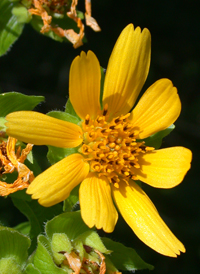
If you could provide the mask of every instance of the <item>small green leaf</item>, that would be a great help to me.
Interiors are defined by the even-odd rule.
[[[69,197],[64,201],[63,210],[63,211],[68,212],[73,211],[74,208],[79,200],[79,186],[81,185],[77,185],[71,192]]]
[[[78,238],[77,239],[81,241],[83,244],[93,248],[96,249],[102,253],[109,254],[110,252],[111,251],[107,249],[103,243],[101,239],[97,233],[97,232],[90,230],[89,230],[78,236]]]
[[[142,141],[145,141],[145,145],[152,147],[154,147],[156,149],[160,148],[162,144],[162,139],[172,132],[175,128],[175,125],[173,124],[166,129],[156,133],[145,139]]]
[[[72,240],[76,238],[81,234],[87,231],[89,229],[88,228],[82,219],[79,211],[75,211],[77,212],[68,212],[61,214],[58,216],[47,222],[45,229],[47,235],[50,240],[52,238],[54,233],[64,233]]]
[[[13,228],[22,234],[27,235],[31,234],[30,233],[30,227],[31,229],[30,224],[29,222],[25,222],[21,223],[15,227]]]
[[[11,257],[12,258],[4,258],[0,259],[0,268],[1,272],[0,273],[3,274],[22,274],[21,266],[17,263],[15,259]]]
[[[34,266],[38,269],[39,269],[42,274],[66,274],[66,271],[62,270],[61,268],[57,267],[53,260],[52,254],[50,250],[50,244],[46,237],[42,235],[41,234],[38,238],[38,246],[33,260]]]
[[[49,161],[52,165],[61,160],[69,155],[74,154],[72,153],[77,153],[77,148],[62,148],[50,146],[48,146],[48,150],[47,157]],[[75,124],[79,123],[79,120],[74,116],[68,113],[59,111],[52,111],[46,114],[48,115],[55,118],[70,122]]]
[[[73,247],[70,240],[65,233],[54,233],[52,238],[51,245],[52,250],[53,254],[53,257],[56,264],[59,265],[64,261],[65,257],[63,254],[62,254],[58,252],[62,251],[66,252],[70,254],[73,249]]]
[[[24,266],[28,257],[28,252],[27,252],[30,245],[30,239],[13,229],[5,227],[0,227],[0,241],[1,245],[0,254],[0,265],[1,273],[8,273],[16,274],[21,273],[19,269],[23,269]],[[8,267],[10,263],[10,269]],[[6,272],[6,270],[10,271]]]
[[[80,120],[78,121],[82,120],[80,118],[76,113],[74,109],[72,104],[71,103],[70,99],[68,99],[66,104],[65,107],[65,112],[74,116],[78,119]]]
[[[31,20],[32,16],[31,15],[28,11],[28,9],[21,4],[17,3],[18,4],[15,4],[12,10],[12,14],[16,16],[18,22],[21,23],[27,23]]]
[[[81,121],[78,118],[68,113],[60,111],[52,111],[48,113],[47,114],[47,115],[58,119],[66,121],[72,123],[77,124]]]
[[[1,0],[0,3],[0,15],[1,13],[0,20],[0,56],[4,54],[8,51],[10,47],[18,38],[21,34],[24,26],[24,24],[17,21],[17,17],[16,16],[12,14],[13,3],[7,0]]]
[[[134,249],[127,247],[126,247],[120,243],[112,241],[113,240],[103,237],[102,240],[107,249],[114,251],[107,257],[110,259],[117,269],[125,271],[125,270],[130,271],[145,269],[147,269],[151,270],[155,267],[143,261],[139,256]]]
[[[31,263],[29,264],[28,264],[26,268],[24,273],[27,274],[43,274]]]
[[[40,102],[44,101],[44,97],[42,96],[30,96],[15,92],[10,92],[6,93],[0,94],[0,115],[1,117],[5,117],[8,114],[15,111],[27,110],[31,110],[35,108],[35,106],[39,104]]]

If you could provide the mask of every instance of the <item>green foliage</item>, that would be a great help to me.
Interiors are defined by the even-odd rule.
[[[24,24],[20,22],[18,22],[17,17],[16,15],[12,14],[12,10],[14,5],[13,3],[7,0],[1,0],[0,3],[0,52],[0,56],[4,54],[8,51],[10,47],[18,38],[21,34],[24,26]]]
[[[142,141],[145,141],[145,145],[147,146],[154,147],[156,149],[157,149],[161,147],[163,138],[167,136],[169,134],[175,129],[175,125],[173,124],[166,129],[156,133],[145,139]]]
[[[72,115],[73,116],[74,116],[78,119],[79,119],[80,122],[80,118],[76,113],[74,109],[72,104],[71,103],[70,99],[68,99],[66,104],[65,107],[65,112]]]
[[[28,252],[27,251],[30,245],[30,240],[28,237],[21,234],[13,229],[5,227],[0,227],[0,241],[1,245],[0,252],[0,269],[2,274],[21,274],[26,262],[28,256]]]
[[[62,211],[62,206],[59,204],[49,208],[46,208],[42,206],[37,202],[39,201],[30,200],[32,201],[21,200],[23,199],[12,198],[12,200],[15,206],[26,216],[29,221],[30,225],[30,238],[32,239],[32,243],[31,250],[29,251],[33,251],[36,245],[36,239],[39,234],[43,232],[43,227],[45,222],[50,219],[56,215],[60,214]]]
[[[106,238],[102,238],[104,244],[108,249],[114,251],[107,257],[111,259],[113,263],[118,269],[123,270],[133,271],[136,270],[147,269],[152,270],[154,267],[151,265],[144,262],[139,256],[134,249],[127,247],[120,243],[112,241],[111,239]]]
[[[32,110],[40,103],[44,101],[44,97],[42,96],[30,96],[15,92],[10,92],[6,93],[0,94],[0,117],[4,117],[8,114],[15,111],[28,110]]]

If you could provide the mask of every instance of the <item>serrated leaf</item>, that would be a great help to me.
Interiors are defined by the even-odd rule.
[[[107,249],[114,251],[107,257],[112,261],[112,262],[117,269],[125,271],[125,270],[130,271],[145,269],[153,270],[151,269],[155,268],[151,265],[143,261],[139,256],[134,249],[127,247],[120,243],[112,241],[111,239],[103,237],[102,240]]]
[[[36,245],[36,238],[40,233],[44,231],[44,223],[48,220],[61,213],[62,211],[62,205],[58,204],[49,208],[46,208],[40,205],[39,205],[38,201],[33,200],[29,202],[27,201],[15,198],[11,198],[15,206],[26,216],[30,223],[31,227],[30,232],[30,236],[33,241],[30,249],[32,252]]]
[[[75,211],[77,212],[69,212],[63,213],[58,216],[47,222],[45,229],[47,235],[49,239],[52,239],[53,233],[66,233],[67,236],[72,240],[76,238],[81,234],[85,232],[89,229],[85,224],[82,219],[79,211]]]
[[[74,153],[77,153],[77,148],[62,148],[50,146],[48,146],[48,150],[47,157],[48,159],[51,164],[54,164],[64,158]],[[66,121],[76,124],[80,123],[79,122],[79,120],[74,116],[68,113],[59,111],[52,111],[46,114],[52,117]]]
[[[0,3],[0,51],[0,56],[6,53],[10,47],[18,38],[21,35],[24,25],[23,23],[19,23],[16,16],[12,14],[13,3],[12,3],[7,0],[1,0]]]
[[[0,94],[0,115],[1,117],[5,117],[8,114],[15,111],[27,110],[31,110],[35,108],[36,104],[37,105],[46,99],[42,96],[30,96],[15,92],[10,92],[6,93]]]
[[[56,266],[53,260],[52,255],[49,249],[49,243],[47,239],[42,235],[41,234],[38,238],[38,246],[33,260],[34,266],[38,269],[39,269],[42,274],[66,274],[66,271],[65,271],[60,268]]]
[[[74,109],[72,104],[71,103],[70,99],[68,98],[67,102],[65,106],[65,112],[74,116],[78,119],[80,120],[78,121],[82,120],[80,118],[76,113]]]
[[[162,139],[167,136],[167,135],[171,133],[171,131],[175,129],[175,125],[173,124],[166,129],[156,133],[145,139],[142,141],[145,141],[145,145],[152,147],[154,147],[156,149],[160,148],[162,144]]]
[[[13,229],[6,227],[0,227],[0,241],[1,245],[0,252],[0,262],[2,258],[13,259],[12,263],[17,262],[15,263],[22,267],[20,268],[22,269],[28,257],[28,252],[27,252],[30,245],[30,240],[28,237],[21,234],[17,231]],[[2,264],[6,267],[5,260]]]

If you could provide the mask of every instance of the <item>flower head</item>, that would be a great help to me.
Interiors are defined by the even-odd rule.
[[[179,184],[183,179],[190,166],[191,158],[191,151],[183,147],[178,147],[156,150],[145,145],[144,139],[155,133],[165,129],[175,122],[180,113],[181,105],[177,90],[169,79],[160,79],[146,91],[132,111],[131,110],[146,79],[149,70],[150,58],[151,39],[149,31],[145,28],[142,32],[139,27],[134,30],[133,25],[128,25],[122,32],[116,43],[110,58],[105,78],[102,108],[99,100],[100,96],[100,65],[94,53],[89,51],[87,55],[83,52],[73,61],[70,71],[69,96],[72,104],[81,121],[78,125],[52,118],[45,115],[33,112],[16,112],[7,116],[7,133],[21,140],[39,145],[45,144],[60,147],[77,147],[77,152],[63,159],[41,174],[32,182],[27,191],[35,199],[39,199],[39,203],[45,206],[50,206],[62,201],[68,197],[72,189],[80,183],[79,195],[82,218],[89,227],[103,228],[107,232],[112,232],[118,219],[118,214],[113,201],[125,220],[139,238],[150,247],[162,254],[173,257],[185,251],[183,244],[175,237],[160,217],[153,203],[134,180],[140,180],[154,187],[163,188],[170,188]]]
[[[24,163],[25,160],[27,156],[32,149],[33,144],[28,144],[25,149],[24,148],[21,152],[21,148],[19,145],[18,147],[16,152],[15,153],[17,139],[10,137],[9,137],[7,142],[3,141],[0,144],[0,173],[1,177],[4,174],[12,173],[15,171],[19,172],[18,173],[18,178],[13,182],[15,183],[11,184],[4,182],[0,181],[0,195],[2,196],[6,196],[19,190],[21,190],[28,187],[31,181],[32,182],[34,178],[33,172],[29,170],[27,166]]]

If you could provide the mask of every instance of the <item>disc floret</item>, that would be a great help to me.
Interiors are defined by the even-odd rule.
[[[90,168],[91,172],[96,172],[100,176],[106,176],[110,182],[114,184],[115,187],[119,187],[119,182],[121,178],[128,183],[129,179],[137,180],[137,177],[134,173],[134,168],[139,169],[140,165],[138,162],[138,154],[145,153],[148,151],[154,150],[154,148],[145,146],[145,141],[138,142],[137,137],[139,133],[139,128],[134,126],[129,120],[130,113],[116,117],[109,121],[108,110],[107,112],[107,105],[99,116],[95,119],[91,119],[89,115],[86,115],[85,119],[82,123],[83,135],[83,144],[78,151],[84,155],[86,160],[90,163]]]

